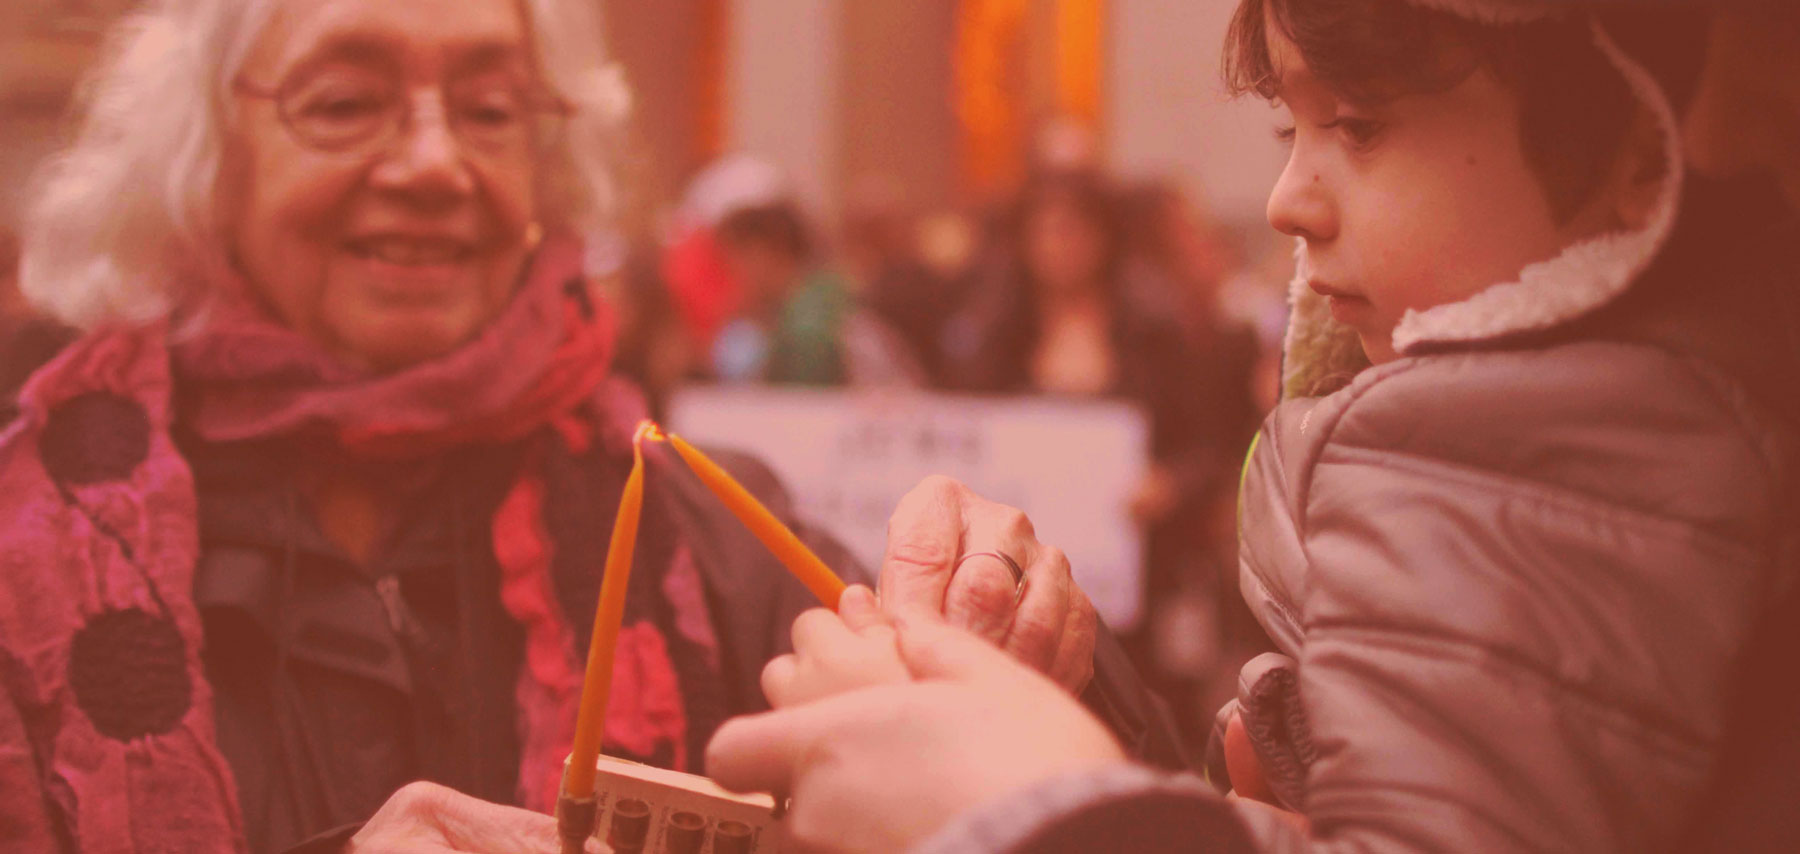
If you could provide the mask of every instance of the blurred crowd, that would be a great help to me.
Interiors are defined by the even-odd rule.
[[[1153,457],[1128,509],[1145,535],[1146,617],[1125,640],[1182,720],[1200,724],[1234,689],[1228,677],[1263,644],[1235,585],[1235,483],[1246,447],[1274,397],[1285,308],[1280,282],[1253,269],[1232,233],[1172,182],[1118,180],[1094,166],[1079,145],[1046,145],[1040,164],[1010,198],[969,210],[909,210],[901,187],[875,178],[854,183],[833,228],[806,211],[776,168],[747,155],[730,155],[699,173],[658,235],[595,241],[589,267],[603,273],[622,326],[617,365],[646,388],[659,411],[677,387],[694,382],[914,388],[966,393],[1119,400],[1137,406],[1149,421]]]

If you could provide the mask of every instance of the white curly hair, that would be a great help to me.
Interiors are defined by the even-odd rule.
[[[109,35],[101,60],[79,92],[79,124],[70,146],[44,164],[29,191],[21,233],[20,289],[39,311],[77,328],[161,320],[195,309],[204,294],[188,292],[195,271],[215,268],[227,258],[215,203],[226,131],[235,115],[231,84],[281,0],[156,0],[120,21]],[[603,226],[613,208],[613,150],[630,98],[619,70],[606,62],[595,0],[517,0],[525,13],[543,80],[574,108],[563,135],[538,168],[540,220],[544,225],[589,233]]]

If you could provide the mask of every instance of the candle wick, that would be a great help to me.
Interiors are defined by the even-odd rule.
[[[633,439],[634,447],[641,447],[641,443],[646,440],[653,442],[659,442],[666,441],[666,434],[660,426],[650,419],[644,419],[637,425]]]

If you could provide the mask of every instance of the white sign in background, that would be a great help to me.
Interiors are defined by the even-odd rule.
[[[965,483],[986,498],[1023,509],[1032,520],[1039,540],[1066,551],[1076,579],[1107,623],[1120,630],[1134,626],[1142,609],[1141,535],[1127,512],[1127,501],[1148,467],[1148,430],[1141,412],[1125,404],[1033,398],[991,398],[891,392],[853,392],[697,387],[681,391],[670,404],[669,427],[692,442],[752,452],[772,467],[793,495],[799,515],[839,536],[872,571],[878,567],[885,547],[887,523],[900,498],[930,474],[945,474]]]

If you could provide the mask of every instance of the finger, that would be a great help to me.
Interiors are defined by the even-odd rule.
[[[414,783],[402,790],[395,798],[405,798],[404,812],[421,824],[436,828],[449,850],[460,852],[482,852],[508,850],[554,852],[560,845],[555,818],[542,813],[491,803],[434,784]]]
[[[951,586],[946,598],[944,616],[949,623],[974,633],[997,645],[1001,642],[1012,624],[1019,592],[1019,580],[1002,560],[989,554],[979,553],[966,556],[960,563],[950,581]]]
[[[902,659],[915,679],[935,679],[996,684],[1019,678],[1020,673],[1031,674],[998,648],[978,636],[945,623],[902,617],[897,622],[897,644]]]
[[[951,623],[967,629],[997,644],[1004,638],[1014,619],[1019,596],[1019,582],[1005,562],[997,558],[979,556],[985,552],[1003,554],[1018,562],[1022,570],[1028,571],[1036,558],[1037,544],[1032,526],[1025,514],[1015,508],[977,499],[966,511],[968,534],[964,542],[964,553],[968,556],[951,575],[945,597],[944,613]]]
[[[802,656],[822,654],[827,651],[839,648],[853,640],[853,635],[836,613],[824,608],[812,608],[800,614],[795,620],[791,629],[791,636],[795,653]]]
[[[967,489],[948,477],[934,476],[925,480],[902,498],[889,522],[887,544],[878,581],[881,606],[890,613],[910,612],[935,616],[942,614],[954,561],[960,555],[964,530],[963,502]]]
[[[887,618],[880,609],[880,605],[873,591],[862,585],[854,585],[846,589],[839,603],[838,615],[848,629],[859,634],[866,629],[889,624]]]
[[[1085,689],[1095,673],[1094,656],[1098,632],[1098,616],[1086,594],[1077,587],[1072,587],[1068,615],[1058,646],[1054,662],[1048,672],[1051,678],[1072,693],[1078,694]]]
[[[1260,760],[1238,713],[1233,712],[1227,722],[1223,739],[1223,749],[1226,757],[1227,775],[1233,791],[1241,796],[1271,804],[1280,804],[1280,800],[1269,785]]]
[[[705,762],[708,775],[725,788],[740,792],[792,792],[800,763],[820,735],[832,701],[828,701],[731,719],[719,728],[708,745]],[[820,709],[828,710],[822,717]]]
[[[1038,550],[1036,561],[1027,570],[1030,582],[1026,587],[1002,646],[1022,662],[1048,674],[1054,664],[1068,624],[1073,584],[1069,562],[1064,552],[1051,546]]]
[[[761,684],[764,695],[772,707],[779,708],[789,705],[792,698],[792,687],[797,674],[798,666],[797,656],[793,654],[783,654],[769,661],[765,666],[761,674]]]

